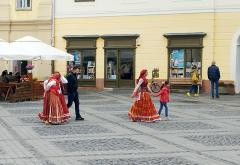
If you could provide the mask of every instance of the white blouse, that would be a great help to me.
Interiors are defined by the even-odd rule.
[[[48,80],[45,80],[44,83],[44,90],[47,91],[51,88],[49,87],[56,85],[56,81],[55,80],[51,80],[49,83]],[[62,77],[61,75],[60,80],[63,84],[67,84],[68,83],[67,79],[63,76]],[[62,93],[62,91],[60,87],[58,92],[60,93],[58,94]]]

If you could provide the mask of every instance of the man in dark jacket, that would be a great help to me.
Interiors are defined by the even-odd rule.
[[[215,62],[213,61],[211,66],[208,69],[208,78],[211,82],[211,90],[212,98],[214,98],[214,86],[216,90],[216,98],[219,98],[218,87],[219,86],[220,72],[219,68],[217,67]]]
[[[79,100],[79,95],[77,89],[78,91],[78,84],[77,75],[79,72],[79,68],[76,66],[74,66],[72,70],[68,75],[67,78],[68,82],[67,86],[68,98],[68,103],[67,105],[69,109],[71,107],[73,102],[75,103],[75,108],[76,120],[83,120],[85,119],[81,117],[80,112],[79,103],[80,105]]]

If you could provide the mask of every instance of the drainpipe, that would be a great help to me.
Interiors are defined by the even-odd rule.
[[[52,0],[51,3],[52,8],[51,15],[51,46],[53,46],[54,48],[55,44],[55,0]],[[53,59],[51,62],[51,69],[52,73],[53,73],[55,69],[55,64]]]
[[[8,2],[9,4],[8,3],[9,11],[9,25],[8,38],[8,42],[11,42],[11,36],[12,26],[11,13],[11,9],[10,2]],[[11,64],[9,64],[13,62],[11,61],[7,61],[9,60],[6,61],[8,68],[8,70],[13,70],[9,68],[11,68],[11,65],[10,67]]]
[[[216,52],[215,51],[216,49],[215,48],[216,44],[215,46],[216,32],[216,0],[213,0],[213,59],[211,60],[215,61],[215,56]]]

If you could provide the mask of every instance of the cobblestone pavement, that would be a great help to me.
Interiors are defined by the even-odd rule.
[[[31,102],[10,103],[0,102],[0,165],[13,165],[17,164],[24,165],[73,165],[147,165],[151,164],[164,165],[240,165],[240,96],[223,96],[217,100],[213,100],[207,95],[189,98],[179,94],[172,94],[169,106],[169,111],[170,121],[161,121],[153,123],[146,123],[132,122],[128,120],[127,113],[133,101],[129,96],[131,92],[126,90],[115,90],[98,92],[90,91],[80,91],[81,109],[82,115],[85,117],[85,121],[74,121],[74,108],[71,109],[72,119],[69,123],[62,125],[46,125],[40,122],[37,117],[37,113],[41,111],[42,107],[41,101]],[[160,108],[156,97],[154,101],[156,108]]]

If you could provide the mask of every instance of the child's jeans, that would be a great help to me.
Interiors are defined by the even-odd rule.
[[[158,113],[160,116],[163,108],[164,105],[165,109],[165,116],[168,117],[168,109],[167,102],[161,102],[160,100],[160,107]]]
[[[193,84],[190,89],[189,93],[192,93],[194,91],[196,95],[198,92],[198,85],[194,84]]]

